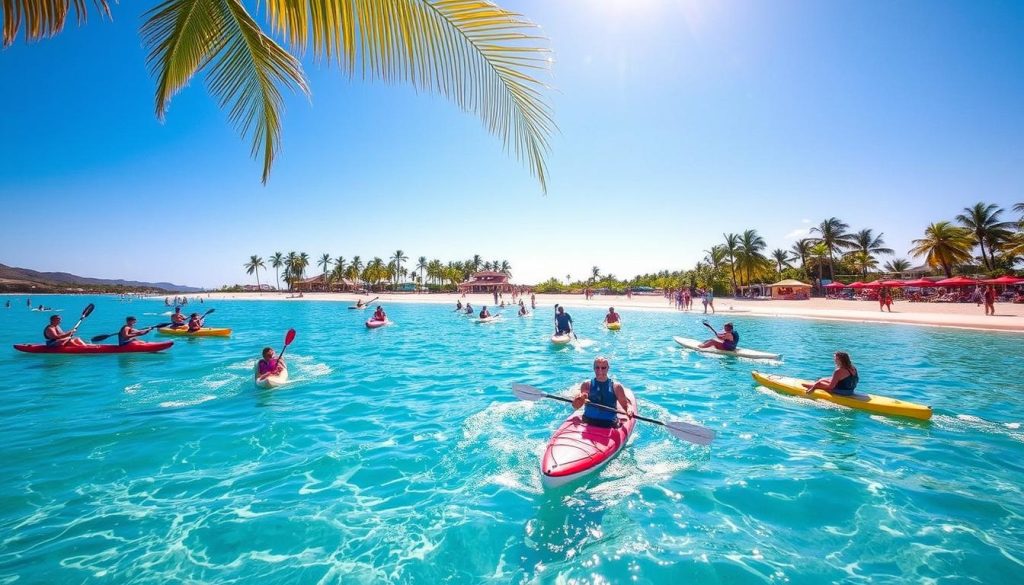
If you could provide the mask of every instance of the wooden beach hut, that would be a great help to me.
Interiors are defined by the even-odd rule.
[[[806,300],[810,298],[811,285],[794,279],[786,279],[770,285],[771,297],[774,300],[778,299],[785,300]]]

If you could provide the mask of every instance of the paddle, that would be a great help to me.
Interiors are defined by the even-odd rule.
[[[716,336],[717,337],[718,336],[718,332],[711,326],[707,320],[703,320],[702,323],[705,327],[709,328]]]
[[[110,337],[118,335],[119,331],[114,333],[95,336],[91,338],[91,343],[98,343],[105,340]],[[142,330],[147,332],[153,329],[157,328],[166,327],[172,324],[168,322],[166,323],[162,323],[147,327]]]
[[[93,303],[89,303],[84,309],[79,320],[75,325],[70,331],[74,333],[84,320],[86,318],[92,313],[95,307]]]
[[[199,322],[200,320],[200,326],[202,326],[205,319],[208,315],[212,314],[212,313],[216,310],[212,308],[208,310],[200,317]]]
[[[675,437],[700,445],[710,445],[716,434],[714,430],[701,426],[677,420],[666,422],[637,415],[633,415],[635,419],[656,424],[665,428]],[[547,398],[572,404],[573,400],[560,396],[550,394],[528,385],[515,383],[512,386],[513,392],[517,398],[530,401],[536,401]],[[619,409],[593,403],[589,403],[593,406],[620,414],[627,414]]]
[[[290,328],[287,332],[285,338],[283,347],[277,358],[278,364],[282,360],[286,350],[289,345],[294,341],[296,334],[295,328]],[[261,375],[256,379],[261,380],[273,374],[273,372],[268,372]]]
[[[352,308],[361,308],[367,306],[371,304],[380,298],[379,296],[378,296],[373,299],[365,303],[364,302],[362,306],[355,306]]]

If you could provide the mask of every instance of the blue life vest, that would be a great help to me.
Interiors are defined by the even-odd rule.
[[[588,418],[596,420],[609,421],[615,421],[618,415],[614,412],[595,407],[592,403],[599,404],[613,408],[617,408],[617,399],[614,390],[614,381],[610,378],[602,383],[593,378],[590,383],[588,398],[588,402],[585,406],[583,415]]]
[[[555,316],[556,326],[557,332],[569,332],[570,328],[571,318],[568,313],[563,313],[561,314],[556,314]]]

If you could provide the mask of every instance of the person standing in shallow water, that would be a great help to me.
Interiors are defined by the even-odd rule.
[[[994,306],[996,297],[995,290],[993,285],[987,285],[983,294],[983,298],[985,306],[985,315],[995,316],[995,308]]]

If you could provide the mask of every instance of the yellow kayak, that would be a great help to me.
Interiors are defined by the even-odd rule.
[[[612,323],[605,323],[605,327],[609,330],[616,331],[620,330],[622,326],[621,322],[616,322]]]
[[[208,328],[204,327],[197,331],[191,332],[185,327],[176,329],[167,327],[165,328],[158,328],[158,332],[165,335],[186,336],[193,336],[204,337],[211,336],[224,337],[229,336],[233,331],[229,328]]]
[[[762,386],[787,394],[804,397],[811,399],[823,400],[851,408],[891,416],[901,416],[924,420],[929,420],[932,415],[931,407],[923,405],[886,397],[868,394],[855,394],[851,396],[839,396],[817,388],[812,394],[807,394],[801,383],[812,381],[771,374],[764,374],[754,370],[751,375]]]

